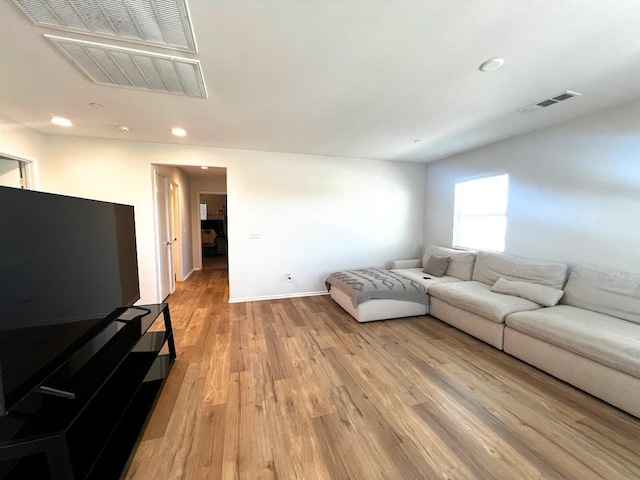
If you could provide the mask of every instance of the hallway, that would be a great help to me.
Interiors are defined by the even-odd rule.
[[[203,257],[202,260],[202,270],[228,270],[228,259],[227,255],[215,255],[217,256]]]

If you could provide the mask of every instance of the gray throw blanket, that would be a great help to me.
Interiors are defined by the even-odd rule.
[[[328,291],[334,286],[351,298],[354,307],[358,307],[359,304],[371,299],[390,299],[407,301],[424,304],[428,304],[428,296],[424,288],[419,283],[384,269],[371,268],[362,270],[337,272],[329,275],[325,282]]]

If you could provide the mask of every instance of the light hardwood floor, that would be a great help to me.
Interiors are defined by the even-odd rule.
[[[194,273],[169,299],[179,355],[127,475],[128,480],[149,479],[438,479],[612,479],[640,478],[640,421],[432,318],[424,317],[359,324],[326,296],[228,305],[227,270],[213,268]]]

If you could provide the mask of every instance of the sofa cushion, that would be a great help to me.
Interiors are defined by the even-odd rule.
[[[603,314],[568,305],[559,305],[554,307],[531,311],[511,314],[506,319],[506,325],[513,329],[628,374],[640,379],[640,325]]]
[[[442,277],[444,274],[449,264],[450,258],[449,256],[444,256],[432,254],[430,257],[423,271],[429,275],[437,277]]]
[[[555,306],[564,294],[563,290],[553,288],[545,285],[541,285],[528,282],[507,280],[501,277],[491,288],[493,292],[516,296],[527,299],[534,302],[547,307]]]
[[[544,285],[558,289],[562,289],[566,281],[568,265],[562,263],[550,262],[544,262],[520,258],[499,253],[484,252],[478,252],[473,272],[472,279],[490,285],[494,284],[500,277],[510,280],[522,281]]]
[[[429,294],[453,306],[476,314],[497,323],[503,323],[506,316],[515,312],[539,309],[541,305],[519,297],[500,294],[491,291],[491,287],[483,283],[474,281],[454,283],[438,284],[429,287]]]
[[[463,282],[460,279],[448,276],[434,277],[423,272],[422,268],[409,268],[407,269],[392,269],[391,271],[406,278],[413,280],[421,284],[428,293],[430,286],[437,284],[444,283]]]
[[[397,269],[401,269],[418,268],[418,267],[422,268],[422,258],[418,259],[400,260],[395,260],[391,262],[390,270]]]
[[[622,272],[601,268],[582,266],[575,266],[566,285],[562,303],[583,308],[630,321],[640,324],[640,275]]]
[[[444,275],[455,277],[461,280],[471,280],[476,256],[476,252],[472,251],[457,250],[449,248],[432,245],[426,245],[425,252],[422,261],[422,266],[426,267],[431,255],[447,256],[450,257],[449,264]]]

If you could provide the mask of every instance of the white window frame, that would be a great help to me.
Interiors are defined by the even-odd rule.
[[[455,185],[453,236],[452,244],[455,248],[489,250],[503,252],[505,248],[507,225],[507,214],[509,183],[509,175],[504,172],[458,181]],[[479,187],[483,189],[491,188],[491,192],[496,193],[496,188],[502,189],[503,196],[497,197],[490,202],[486,201],[487,192],[478,192]]]

